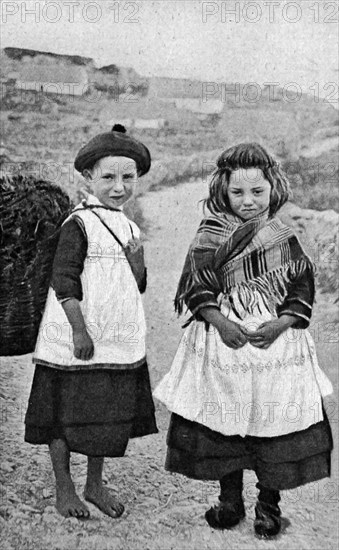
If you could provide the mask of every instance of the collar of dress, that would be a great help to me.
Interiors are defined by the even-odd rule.
[[[115,208],[110,208],[106,206],[102,203],[100,201],[96,196],[91,194],[84,190],[82,190],[82,194],[84,195],[84,199],[81,201],[84,206],[96,206],[112,211],[116,211],[123,212],[123,207],[119,206]]]

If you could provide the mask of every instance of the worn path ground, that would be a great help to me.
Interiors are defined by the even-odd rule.
[[[159,434],[132,441],[123,459],[107,459],[105,474],[107,485],[117,491],[126,506],[126,512],[118,521],[106,518],[90,504],[91,519],[85,522],[60,518],[54,509],[54,484],[47,448],[31,446],[23,442],[23,420],[33,372],[30,356],[8,358],[0,358],[1,450],[0,477],[1,486],[0,501],[0,548],[4,550],[62,550],[84,549],[89,550],[149,550],[266,549],[333,549],[337,547],[337,522],[338,482],[337,454],[335,456],[333,477],[318,483],[283,493],[282,505],[285,529],[276,541],[260,541],[253,537],[253,522],[255,498],[255,475],[246,471],[245,482],[246,518],[241,525],[231,531],[219,532],[210,529],[203,518],[208,505],[216,501],[218,490],[216,483],[193,481],[180,476],[166,473],[163,468],[166,447],[165,438],[170,414],[157,402]],[[146,219],[149,225],[146,246],[149,281],[145,304],[148,326],[148,354],[153,386],[169,368],[181,333],[181,324],[173,314],[172,301],[187,247],[201,218],[197,202],[203,197],[205,190],[202,184],[189,183],[147,194],[140,201]],[[319,357],[324,368],[337,388],[337,343],[324,344],[320,336],[318,344]],[[85,458],[75,454],[72,460],[72,470],[77,488],[81,494],[85,478]],[[336,392],[328,403],[336,444],[338,419]],[[315,309],[315,324],[329,319],[325,301],[320,299]]]

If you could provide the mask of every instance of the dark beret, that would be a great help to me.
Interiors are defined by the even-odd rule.
[[[124,127],[118,124],[113,127],[111,132],[103,133],[98,135],[93,138],[84,146],[79,151],[74,162],[75,169],[81,173],[86,169],[91,169],[99,159],[108,156],[124,156],[133,159],[136,163],[138,172],[141,176],[145,174],[149,171],[151,164],[150,152],[145,145],[127,134]]]

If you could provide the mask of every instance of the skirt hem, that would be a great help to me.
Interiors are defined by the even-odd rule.
[[[240,436],[225,436],[209,429],[195,422],[189,421],[173,413],[167,438],[168,449],[165,466],[165,470],[181,474],[193,479],[202,480],[219,480],[224,476],[236,471],[246,469],[255,471],[260,483],[266,487],[278,490],[290,489],[331,476],[331,452],[333,448],[333,443],[331,431],[326,412],[323,410],[324,420],[303,431],[271,438],[248,436],[244,438]]]
[[[139,368],[126,371],[115,371],[67,372],[45,367],[40,364],[36,366],[32,387],[25,419],[25,442],[35,445],[48,445],[55,439],[64,439],[70,451],[90,456],[105,456],[118,457],[124,455],[129,439],[157,433],[154,404],[152,399],[148,368],[145,361]]]

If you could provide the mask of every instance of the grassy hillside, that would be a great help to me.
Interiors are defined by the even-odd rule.
[[[169,123],[167,130],[132,130],[135,137],[143,140],[150,149],[154,163],[151,172],[143,180],[143,188],[159,185],[170,185],[192,178],[207,177],[218,153],[230,145],[242,141],[257,140],[278,156],[289,176],[294,190],[294,198],[298,205],[321,210],[331,208],[339,210],[339,200],[335,184],[338,177],[338,112],[329,104],[314,101],[311,96],[304,95],[297,103],[290,102],[278,94],[276,100],[272,101],[264,93],[260,101],[251,103],[242,99],[237,102],[227,98],[221,119],[216,126],[203,125],[191,111],[176,109],[174,104],[146,97],[128,96],[116,101],[98,90],[93,89],[89,94],[78,98],[58,95],[46,95],[15,90],[14,84],[6,82],[2,96],[1,123],[2,140],[6,150],[6,154],[14,163],[4,167],[11,171],[24,168],[50,178],[65,187],[72,197],[76,199],[79,179],[72,169],[72,162],[79,147],[95,134],[110,129],[110,121],[118,121],[127,118],[166,118]],[[6,63],[2,70],[2,80],[18,67],[18,62],[14,68]]]

